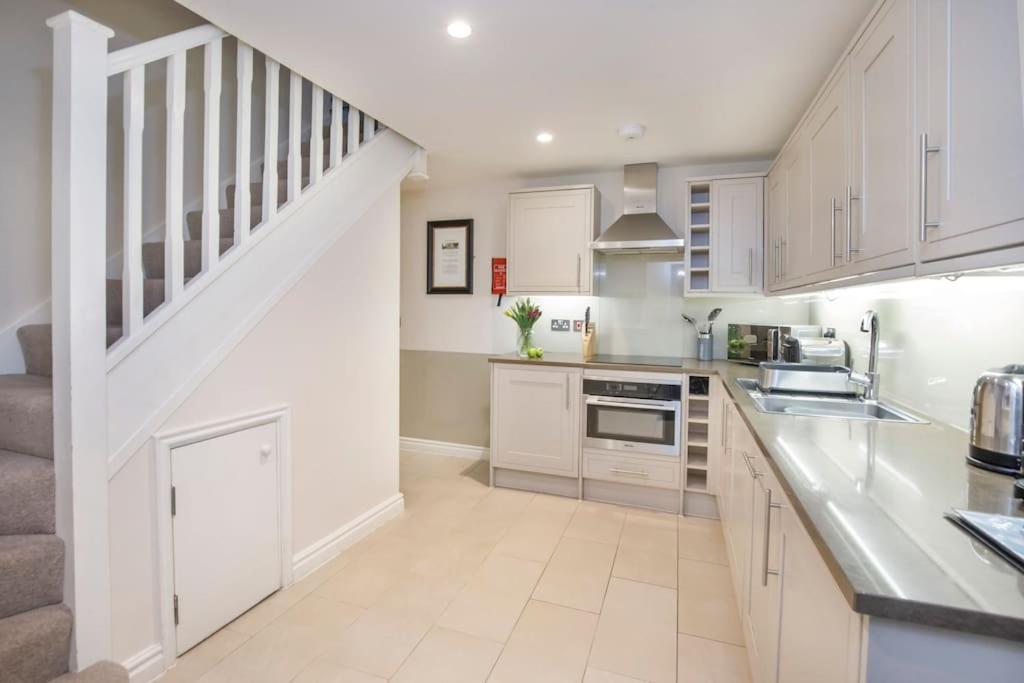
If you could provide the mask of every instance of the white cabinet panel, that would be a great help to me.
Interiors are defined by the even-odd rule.
[[[715,292],[756,292],[761,289],[763,261],[762,242],[764,218],[763,214],[764,178],[740,178],[713,181],[711,185],[712,225],[712,287]]]
[[[754,677],[760,683],[774,683],[777,679],[777,667],[780,603],[781,598],[779,569],[781,562],[781,510],[785,497],[776,479],[759,454],[754,460],[755,466],[760,473],[754,493],[751,553],[750,592],[744,617],[744,625],[751,654],[750,658],[757,670]]]
[[[858,42],[850,56],[852,145],[850,190],[845,205],[844,261],[853,264],[849,273],[865,272],[872,269],[895,267],[913,262],[912,160],[914,152],[911,91],[912,69],[908,0],[893,0],[883,7]]]
[[[807,127],[810,187],[810,227],[806,262],[801,262],[798,274],[821,274],[834,269],[842,263],[838,260],[843,248],[840,225],[848,178],[849,96],[849,82],[847,70],[841,68],[809,117]],[[793,240],[800,240],[799,234],[792,234]]]
[[[590,293],[592,278],[590,243],[595,238],[596,190],[591,186],[558,190],[540,190],[511,193],[509,199],[508,250],[508,288],[510,294],[525,293]]]
[[[1018,49],[1019,40],[1016,0],[923,0],[918,3],[918,81],[920,117],[918,146],[924,138],[937,151],[923,154],[915,173],[925,173],[927,192],[924,220],[937,226],[925,228],[926,240],[918,245],[920,258],[925,261],[1024,244],[1024,127]]]
[[[493,364],[492,369],[492,423],[491,450],[492,464],[497,467],[575,477],[579,470],[579,450],[581,371],[577,368],[524,367],[516,364]]]

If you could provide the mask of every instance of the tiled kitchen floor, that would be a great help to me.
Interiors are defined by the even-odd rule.
[[[403,453],[400,472],[407,512],[292,587],[272,596],[184,655],[162,681],[339,683],[360,682],[534,682],[538,681],[748,683],[749,678],[720,525],[716,522],[487,487],[487,463]]]

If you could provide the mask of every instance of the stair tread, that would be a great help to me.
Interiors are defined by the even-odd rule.
[[[53,534],[0,535],[0,619],[41,607],[60,603],[62,599],[64,556],[64,545],[62,540]]]
[[[147,242],[142,245],[142,252],[144,272],[147,279],[163,279],[165,274],[165,241]],[[184,278],[189,279],[199,274],[202,268],[202,240],[195,239],[183,240]],[[232,237],[221,237],[219,250],[221,254],[225,254],[234,244]]]
[[[52,378],[44,376],[22,374],[18,375],[0,375],[0,449],[51,459],[53,458],[53,413]]]
[[[27,374],[41,375],[48,376],[52,375],[52,325],[46,324],[34,324],[22,326],[18,329],[16,334],[21,347]]]
[[[4,680],[21,681],[49,681],[67,672],[72,618],[70,610],[63,603],[39,608],[0,619],[0,670],[5,676]]]
[[[220,234],[221,239],[233,239],[234,233],[235,209],[231,208],[219,208]],[[194,240],[200,240],[202,236],[202,210],[187,212],[186,217],[186,225],[190,238]],[[259,201],[250,207],[250,227],[255,227],[261,221],[262,213],[262,197]]]
[[[52,460],[7,450],[0,450],[0,534],[46,534],[55,532],[55,478]]]
[[[122,666],[113,662],[103,661],[94,664],[83,671],[67,673],[56,678],[49,683],[128,683],[129,677],[127,670]]]

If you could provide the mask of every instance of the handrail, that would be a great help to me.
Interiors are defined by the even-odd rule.
[[[107,75],[112,76],[125,72],[136,66],[141,66],[205,44],[215,39],[228,36],[226,32],[210,23],[115,51],[109,53]]]

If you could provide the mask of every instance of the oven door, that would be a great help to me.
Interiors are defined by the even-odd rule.
[[[586,396],[584,446],[590,449],[660,455],[678,458],[680,454],[680,436],[681,402],[598,396]]]

